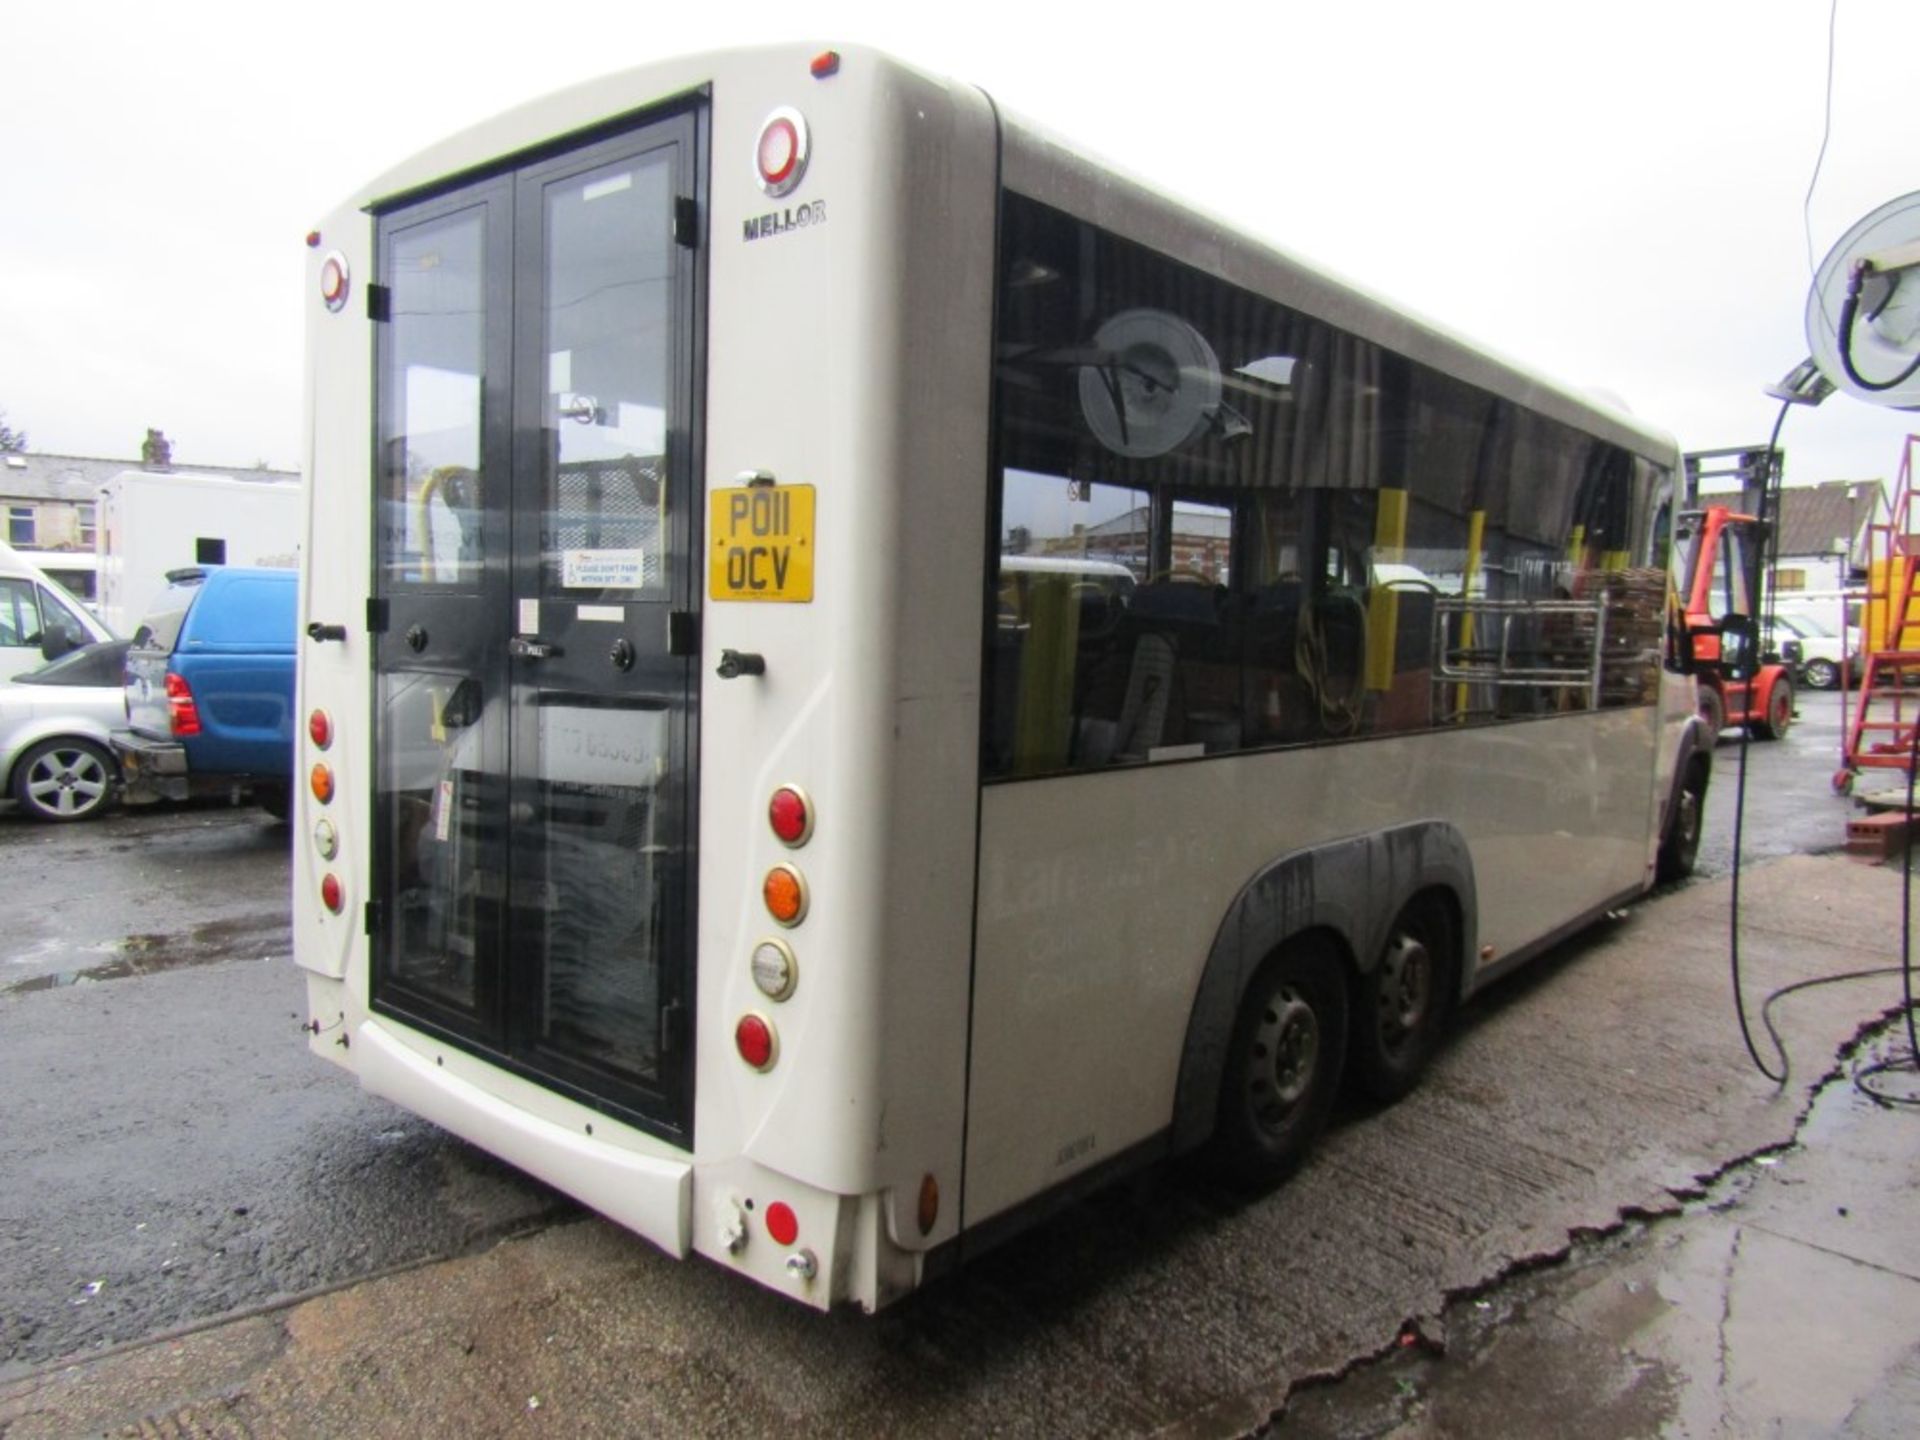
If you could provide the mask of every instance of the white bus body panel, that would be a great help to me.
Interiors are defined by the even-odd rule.
[[[967,1224],[978,1223],[1157,1134],[1168,1126],[1193,1001],[1218,927],[1244,885],[1280,856],[1423,817],[1445,817],[1465,835],[1478,881],[1479,937],[1490,963],[1645,884],[1658,711],[1641,707],[1471,729],[1145,767],[1131,772],[992,785],[985,790],[967,1187]]]
[[[339,734],[324,757],[303,738],[302,772],[322,757],[337,770],[337,797],[326,813],[357,848],[326,866],[307,840],[322,809],[302,793],[294,871],[297,960],[310,974],[315,1052],[357,1071],[366,1085],[553,1182],[676,1253],[691,1247],[817,1305],[848,1298],[873,1307],[913,1286],[919,1253],[955,1236],[959,1220],[977,769],[995,195],[994,117],[984,97],[850,47],[831,81],[809,76],[810,48],[793,47],[673,63],[572,89],[496,118],[392,171],[325,220],[308,266],[310,523],[324,529],[330,561],[304,567],[301,623],[345,624],[346,643],[303,644],[300,709],[329,708]],[[705,489],[758,469],[817,490],[815,589],[812,604],[702,603],[694,1151],[688,1153],[368,1011],[368,947],[360,916],[371,891],[368,587],[372,332],[359,289],[373,273],[372,203],[702,87],[711,87]],[[804,109],[815,147],[800,200],[825,202],[824,223],[748,242],[746,221],[788,207],[761,194],[750,165],[760,124],[781,104]],[[787,1200],[822,1268],[817,1285],[794,1281],[765,1235],[735,1252],[725,1228],[741,1196]],[[762,908],[761,877],[777,861],[803,869],[813,903],[798,928],[782,933]],[[758,939],[785,937],[800,958],[793,998],[775,1005],[755,988],[747,962]],[[791,852],[770,833],[766,804],[779,783],[802,784],[818,815],[811,843]],[[734,1052],[733,1025],[750,1010],[774,1021],[781,1060],[761,1075]],[[340,316],[319,302],[319,265],[332,249],[345,254],[357,289]],[[714,672],[723,648],[766,655],[765,677],[720,682]],[[915,1207],[927,1176],[943,1196],[936,1223],[922,1234]],[[342,914],[330,915],[315,898],[329,869],[346,884]]]
[[[98,605],[102,619],[115,632],[130,636],[167,585],[167,571],[199,565],[197,542],[204,538],[222,540],[226,565],[293,568],[300,549],[303,519],[302,484],[296,481],[249,481],[180,472],[126,470],[115,475],[99,486],[97,511]]]

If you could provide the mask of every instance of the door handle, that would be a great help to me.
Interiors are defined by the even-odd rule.
[[[534,637],[515,636],[508,641],[507,649],[510,656],[529,659],[545,659],[557,657],[564,653],[561,646],[553,642]]]

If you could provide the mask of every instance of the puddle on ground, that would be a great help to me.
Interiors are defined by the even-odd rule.
[[[180,935],[139,934],[83,947],[67,947],[60,941],[43,942],[32,955],[21,957],[21,963],[37,958],[43,960],[63,949],[75,948],[78,953],[111,956],[97,963],[39,975],[0,987],[0,996],[39,992],[141,976],[238,959],[259,959],[287,953],[287,922],[281,916],[253,916],[209,922]]]
[[[1604,1235],[1577,1236],[1563,1258],[1521,1261],[1504,1277],[1450,1301],[1427,1334],[1411,1325],[1384,1355],[1355,1364],[1339,1377],[1300,1384],[1267,1434],[1304,1440],[1531,1433],[1596,1437],[1750,1432],[1749,1425],[1786,1416],[1809,1433],[1828,1433],[1857,1409],[1863,1414],[1920,1384],[1920,1351],[1910,1356],[1908,1337],[1920,1327],[1920,1286],[1904,1261],[1920,1228],[1898,1205],[1911,1182],[1913,1146],[1905,1131],[1920,1115],[1875,1101],[1853,1082],[1860,1066],[1909,1053],[1905,1026],[1880,1027],[1816,1093],[1792,1144],[1738,1161],[1667,1215],[1629,1220]],[[1883,1094],[1920,1096],[1920,1075],[1900,1068],[1869,1079]]]

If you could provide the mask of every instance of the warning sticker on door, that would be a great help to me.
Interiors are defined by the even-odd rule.
[[[709,554],[709,594],[712,599],[810,603],[813,597],[815,519],[815,487],[808,485],[760,485],[716,490],[710,493]]]
[[[562,553],[562,586],[569,589],[636,589],[644,587],[644,551],[639,548],[625,549],[569,549]]]

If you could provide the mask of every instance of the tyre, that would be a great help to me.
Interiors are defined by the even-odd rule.
[[[1702,685],[1698,693],[1698,713],[1706,733],[1704,742],[1710,747],[1716,744],[1725,723],[1725,711],[1724,700],[1717,689]]]
[[[1278,1182],[1297,1168],[1324,1127],[1342,1079],[1349,1027],[1344,962],[1333,941],[1307,936],[1289,944],[1264,961],[1244,994],[1223,1068],[1213,1156],[1220,1170],[1238,1182],[1264,1187]]]
[[[286,821],[291,813],[291,787],[285,784],[260,784],[253,787],[254,802],[275,821]]]
[[[1396,1101],[1413,1088],[1440,1042],[1456,991],[1458,972],[1456,927],[1448,903],[1436,893],[1414,897],[1395,920],[1374,971],[1358,980],[1351,1036],[1353,1081],[1364,1094],[1380,1102]]]
[[[1690,876],[1695,867],[1704,821],[1704,797],[1707,781],[1705,764],[1695,761],[1689,763],[1675,806],[1660,844],[1656,862],[1656,880],[1661,883],[1672,883]]]
[[[1792,683],[1783,676],[1778,677],[1767,695],[1764,717],[1751,721],[1755,738],[1766,740],[1784,739],[1791,724],[1793,708]]]
[[[1810,688],[1824,691],[1838,688],[1840,681],[1840,670],[1835,662],[1822,658],[1807,660],[1801,668],[1800,678]]]
[[[24,754],[15,768],[12,784],[14,797],[28,814],[42,820],[62,822],[95,818],[111,804],[119,772],[110,754],[95,742],[75,737],[58,737],[37,743]]]

